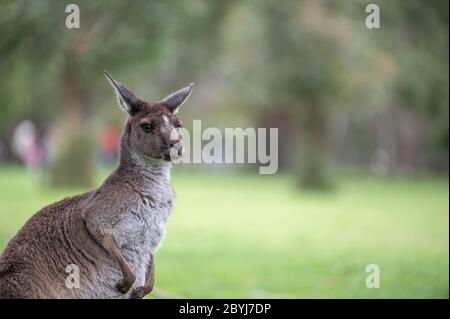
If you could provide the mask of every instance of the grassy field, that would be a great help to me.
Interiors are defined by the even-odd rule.
[[[232,174],[187,172],[180,168],[174,168],[174,185],[178,197],[176,207],[168,226],[168,234],[165,242],[156,257],[157,268],[156,287],[161,291],[180,297],[291,298],[449,298],[449,220],[448,179],[426,178],[396,180],[364,177],[346,177],[339,180],[337,189],[327,193],[302,192],[295,188],[292,180],[287,176],[236,175]],[[28,175],[23,169],[0,167],[0,252],[8,240],[31,215],[43,206],[80,190],[50,190],[43,186],[38,175]],[[381,286],[378,290],[365,288],[365,267],[369,264],[378,264],[381,270]]]

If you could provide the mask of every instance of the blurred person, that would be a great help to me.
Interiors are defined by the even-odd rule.
[[[43,150],[40,144],[35,126],[30,120],[24,120],[18,125],[14,131],[12,141],[12,149],[15,154],[28,168],[35,169],[41,166],[43,157]]]
[[[103,162],[107,164],[111,164],[115,162],[117,158],[119,150],[120,136],[120,132],[117,127],[111,125],[107,125],[109,126],[104,127],[102,131],[100,136],[101,152],[101,157]]]

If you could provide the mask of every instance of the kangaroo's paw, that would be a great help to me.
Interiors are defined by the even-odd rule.
[[[132,298],[130,299],[141,299],[143,298],[152,291],[152,288],[147,286],[141,286],[134,289],[133,290],[130,297]]]
[[[128,292],[131,288],[134,283],[135,279],[135,277],[133,276],[129,278],[122,278],[118,283],[117,281],[116,287],[120,292],[124,294]]]

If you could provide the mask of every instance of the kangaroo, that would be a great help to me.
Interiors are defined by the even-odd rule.
[[[105,71],[105,75],[115,91],[119,106],[128,114],[121,138],[119,166],[98,189],[57,202],[44,208],[31,217],[18,233],[11,239],[0,258],[0,298],[142,298],[153,290],[155,269],[154,256],[165,235],[165,226],[174,206],[174,194],[170,179],[171,160],[182,155],[183,149],[181,138],[177,131],[182,122],[175,115],[192,91],[193,82],[156,103],[145,102],[122,84],[116,81]],[[68,278],[69,274],[78,276],[75,286]],[[67,269],[76,269],[74,273],[68,274]]]

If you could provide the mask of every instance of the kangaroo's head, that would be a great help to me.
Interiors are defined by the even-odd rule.
[[[186,100],[192,91],[193,83],[191,83],[161,100],[157,102],[148,102],[143,100],[137,96],[122,84],[116,81],[105,71],[106,76],[115,91],[117,99],[119,105],[128,115],[124,131],[122,136],[121,147],[126,149],[128,155],[136,154],[142,158],[160,161],[171,161],[174,156],[181,156],[183,151],[181,136],[177,133],[182,124],[175,114],[177,113],[180,107]]]

